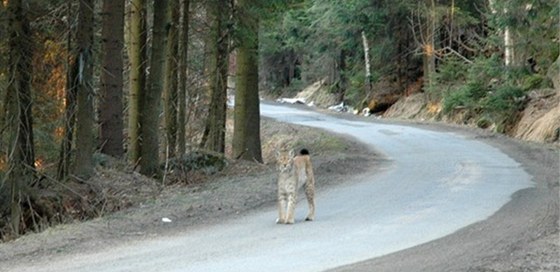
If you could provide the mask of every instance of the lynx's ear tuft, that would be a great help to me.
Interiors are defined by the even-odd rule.
[[[309,149],[302,148],[299,153],[301,155],[308,155],[310,154],[308,150]]]

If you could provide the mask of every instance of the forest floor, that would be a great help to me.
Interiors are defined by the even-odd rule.
[[[107,248],[124,242],[162,236],[169,236],[188,228],[197,228],[219,223],[233,217],[263,209],[269,209],[275,205],[275,171],[273,156],[279,142],[291,142],[294,148],[306,147],[310,149],[313,157],[317,179],[322,181],[318,190],[325,190],[344,183],[348,177],[385,164],[384,159],[354,140],[340,135],[330,135],[320,130],[280,123],[265,118],[262,127],[264,164],[245,162],[230,162],[226,169],[214,175],[192,177],[188,184],[179,182],[163,187],[154,181],[135,174],[111,169],[102,169],[98,178],[105,178],[107,182],[131,185],[137,188],[118,195],[127,199],[127,208],[89,221],[64,224],[49,228],[39,233],[33,233],[0,245],[0,271],[14,263],[41,261],[59,255]],[[403,251],[338,269],[340,271],[436,271],[560,271],[559,200],[559,152],[557,147],[522,142],[481,130],[447,125],[408,122],[412,125],[447,131],[460,130],[498,148],[521,163],[527,172],[534,177],[535,188],[523,190],[515,194],[510,202],[489,219],[469,226],[447,237]],[[345,118],[364,118],[351,115],[336,115]]]

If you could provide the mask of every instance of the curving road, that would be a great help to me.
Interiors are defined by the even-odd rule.
[[[415,246],[448,235],[467,225],[486,219],[507,203],[514,192],[533,186],[531,178],[518,163],[497,149],[467,136],[453,133],[438,132],[405,126],[343,120],[313,112],[275,105],[262,104],[261,109],[262,115],[286,122],[314,127],[351,135],[385,155],[392,162],[380,173],[367,173],[356,176],[357,181],[348,186],[322,192],[317,198],[317,219],[313,223],[302,222],[306,209],[298,208],[296,225],[275,225],[276,209],[248,215],[209,227],[189,230],[177,236],[131,243],[93,254],[78,254],[23,268],[17,271],[312,271],[319,271],[357,262]]]

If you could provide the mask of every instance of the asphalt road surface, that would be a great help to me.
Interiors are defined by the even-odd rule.
[[[264,103],[261,107],[262,115],[283,121],[351,135],[385,156],[390,161],[382,171],[365,173],[354,176],[355,181],[321,192],[317,197],[316,222],[303,222],[308,207],[303,199],[297,207],[296,225],[275,225],[276,210],[272,208],[209,226],[200,226],[171,237],[157,238],[129,243],[96,253],[77,253],[52,259],[47,262],[21,267],[18,271],[243,271],[320,271],[365,260],[415,246],[450,234],[466,226],[489,217],[510,200],[512,193],[533,186],[531,178],[518,163],[497,149],[468,136],[457,133],[432,131],[406,126],[344,120],[314,112]]]

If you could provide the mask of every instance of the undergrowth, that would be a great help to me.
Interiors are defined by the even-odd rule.
[[[551,87],[551,81],[544,76],[534,72],[525,67],[506,67],[498,54],[488,58],[479,58],[470,63],[457,59],[450,58],[440,65],[440,71],[432,77],[435,83],[428,91],[432,97],[439,97],[442,101],[443,114],[452,115],[458,112],[463,112],[465,117],[471,119],[463,121],[473,121],[478,127],[486,128],[493,125],[498,132],[506,132],[516,121],[526,104],[528,92],[535,89]]]

